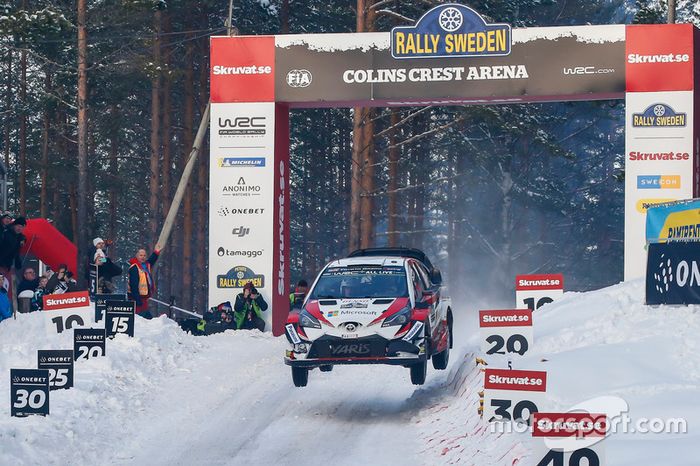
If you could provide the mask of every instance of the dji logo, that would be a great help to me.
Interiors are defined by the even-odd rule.
[[[250,229],[242,226],[240,227],[233,228],[232,233],[233,235],[238,237],[241,238],[246,236],[250,233]]]

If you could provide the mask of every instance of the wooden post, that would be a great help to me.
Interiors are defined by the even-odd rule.
[[[202,117],[196,137],[186,165],[180,180],[172,202],[155,247],[156,251],[161,251],[166,245],[174,222],[185,192],[208,127],[210,104],[208,103],[202,115]]]

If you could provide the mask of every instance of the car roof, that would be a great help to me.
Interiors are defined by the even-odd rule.
[[[343,267],[363,265],[386,266],[404,266],[408,258],[398,257],[383,257],[373,256],[371,257],[357,257],[337,259],[329,263],[327,267]]]
[[[412,258],[417,260],[426,266],[429,270],[433,270],[433,266],[425,253],[419,249],[404,247],[379,247],[375,248],[368,248],[355,250],[347,256],[351,258],[356,257],[395,257]]]

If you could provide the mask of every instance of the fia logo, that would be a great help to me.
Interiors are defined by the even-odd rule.
[[[304,69],[298,70],[295,69],[288,72],[286,79],[287,83],[290,87],[297,88],[305,88],[309,86],[312,82],[312,75],[309,71]]]

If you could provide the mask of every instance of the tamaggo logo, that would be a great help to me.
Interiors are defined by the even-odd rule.
[[[266,161],[264,157],[224,157],[218,159],[219,167],[223,168],[234,167],[265,167]]]
[[[219,247],[216,254],[220,257],[228,256],[226,257],[239,257],[254,258],[258,257],[263,254],[263,250],[230,250],[223,247]]]
[[[679,189],[681,185],[681,179],[680,175],[639,175],[637,178],[637,189]]]
[[[266,133],[266,117],[256,117],[242,116],[244,117],[226,118],[218,117],[218,134],[222,136],[264,136]]]
[[[423,15],[415,26],[402,26],[393,28],[391,34],[391,48],[392,56],[397,59],[448,57],[499,56],[509,55],[511,51],[511,25],[498,23],[489,24],[474,10],[463,5],[453,4],[438,5]]]
[[[657,103],[651,105],[641,113],[634,113],[632,119],[632,127],[686,127],[686,113],[675,112],[669,105],[662,103]]]

